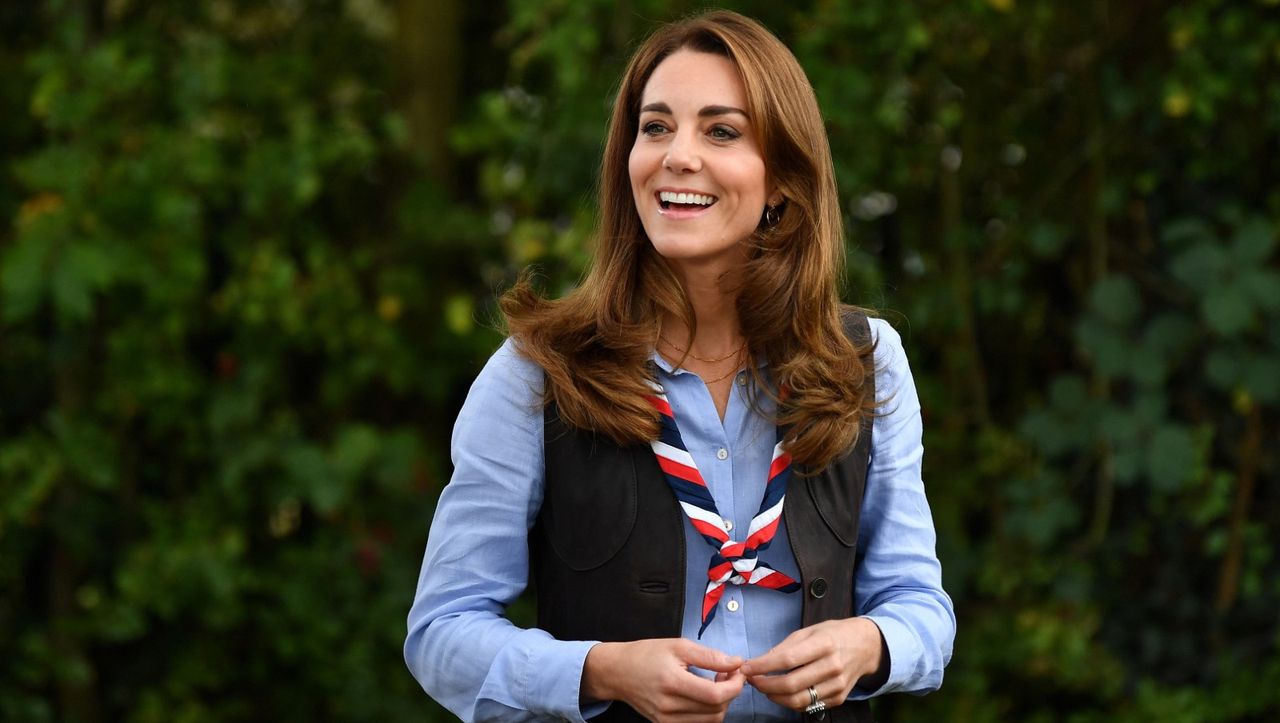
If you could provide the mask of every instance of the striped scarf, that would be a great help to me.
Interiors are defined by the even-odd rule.
[[[727,585],[755,585],[788,593],[797,591],[800,587],[797,581],[759,561],[758,553],[770,545],[780,524],[787,485],[791,475],[791,456],[783,449],[782,432],[779,428],[765,491],[759,509],[751,521],[746,539],[739,542],[732,539],[709,491],[682,439],[670,404],[661,385],[650,381],[653,392],[647,399],[660,414],[661,433],[651,444],[659,464],[682,509],[695,529],[714,550],[709,562],[708,583],[703,600],[699,638],[714,617]]]

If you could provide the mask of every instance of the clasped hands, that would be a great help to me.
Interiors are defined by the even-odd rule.
[[[881,635],[877,625],[864,617],[821,622],[794,632],[767,653],[747,661],[681,638],[644,640],[625,643],[601,643],[590,649],[584,666],[582,694],[589,700],[622,700],[650,720],[718,723],[745,685],[751,685],[781,706],[801,712],[811,703],[808,688],[813,685],[820,699],[832,707],[843,702],[861,677],[877,671],[881,661]],[[715,672],[714,681],[692,673],[690,666]]]

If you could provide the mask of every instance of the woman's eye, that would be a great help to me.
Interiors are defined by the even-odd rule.
[[[715,140],[732,140],[737,138],[741,135],[731,128],[724,126],[716,126],[711,129],[710,134]]]
[[[659,135],[666,132],[667,129],[661,123],[655,122],[650,122],[641,126],[641,132],[646,135],[651,136]]]

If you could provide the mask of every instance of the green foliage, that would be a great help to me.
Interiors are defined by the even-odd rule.
[[[466,386],[500,336],[492,329],[494,292],[532,262],[553,292],[572,286],[585,266],[594,216],[594,182],[611,95],[630,48],[656,23],[696,9],[675,0],[509,0],[504,9],[451,2],[457,23],[405,25],[416,2],[60,2],[29,12],[2,9],[0,116],[0,333],[0,635],[9,661],[0,674],[0,721],[396,720],[443,717],[404,670],[398,649],[435,495],[446,476],[448,429]],[[926,413],[927,483],[960,632],[944,690],[924,698],[888,697],[878,707],[884,721],[1254,721],[1280,714],[1279,586],[1276,434],[1280,400],[1280,190],[1276,186],[1280,104],[1280,36],[1276,2],[1195,0],[1171,6],[1037,1],[743,3],[731,5],[766,22],[797,52],[827,117],[849,234],[848,298],[880,307],[904,332]],[[413,47],[444,47],[447,33],[464,38],[451,58],[461,116],[422,120],[410,95],[434,66],[411,63]],[[448,159],[421,153],[436,131],[447,137]]]

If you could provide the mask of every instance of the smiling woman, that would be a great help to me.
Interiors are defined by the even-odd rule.
[[[544,299],[524,280],[502,299],[511,334],[476,380],[454,428],[454,475],[440,498],[409,623],[405,660],[425,690],[467,720],[790,720],[871,721],[867,698],[892,691],[927,691],[940,686],[956,625],[934,550],[934,531],[922,483],[920,409],[900,340],[890,327],[838,302],[843,239],[830,153],[814,94],[794,56],[762,26],[733,12],[712,12],[660,28],[637,49],[623,78],[609,127],[600,187],[601,222],[593,264],[582,286],[560,301]],[[532,580],[537,594],[538,627],[519,630],[502,613]]]
[[[678,269],[688,262],[698,262],[701,270],[719,277],[743,268],[748,248],[741,242],[759,227],[766,202],[772,207],[782,202],[778,189],[768,187],[764,160],[746,111],[745,91],[734,63],[722,55],[681,49],[657,66],[645,87],[639,119],[639,134],[629,155],[629,174],[637,212],[653,248]]]

